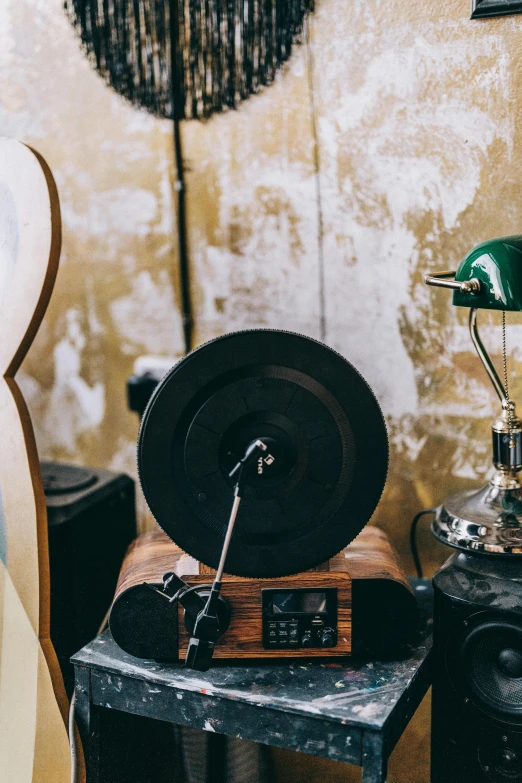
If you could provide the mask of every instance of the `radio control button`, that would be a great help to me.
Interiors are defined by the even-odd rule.
[[[273,629],[277,629],[277,622],[270,622],[268,623],[268,627],[271,631]]]
[[[312,635],[310,631],[306,631],[303,636],[301,640],[301,646],[306,648],[313,647],[314,645]]]
[[[321,647],[331,647],[335,646],[337,638],[336,634],[334,630],[330,628],[326,628],[321,632],[319,634],[319,640]]]
[[[278,625],[279,627],[279,629],[287,629],[288,624],[287,621],[279,621]]]
[[[502,763],[505,769],[511,771],[512,769],[517,773],[519,769],[519,759],[516,753],[512,750],[506,747],[501,754]]]
[[[298,630],[297,628],[293,628],[291,627],[289,632],[289,636],[291,640],[293,639],[297,639],[298,635]]]

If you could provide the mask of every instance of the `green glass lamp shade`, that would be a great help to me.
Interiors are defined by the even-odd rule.
[[[478,245],[466,255],[461,262],[455,275],[455,282],[465,282],[474,279],[480,281],[480,290],[478,294],[454,289],[453,298],[453,305],[474,308],[514,311],[522,311],[522,235],[518,235],[489,240]]]
[[[493,462],[495,471],[487,486],[477,491],[460,492],[450,497],[437,509],[432,528],[434,535],[441,541],[459,549],[494,555],[522,555],[522,481],[518,474],[522,471],[522,419],[516,416],[515,402],[509,397],[506,346],[506,319],[502,318],[504,384],[501,379],[479,336],[477,322],[478,309],[522,311],[522,236],[511,236],[490,240],[478,245],[467,254],[456,271],[443,271],[425,276],[426,285],[453,289],[453,304],[469,308],[469,325],[471,340],[502,404],[502,412],[492,425]]]

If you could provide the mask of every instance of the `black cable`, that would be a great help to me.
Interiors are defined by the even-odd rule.
[[[77,783],[78,779],[78,759],[75,734],[75,693],[73,693],[71,700],[69,709],[68,728],[68,732],[71,763],[71,775],[70,779],[71,783]]]
[[[174,137],[175,169],[176,177],[175,188],[177,195],[177,219],[179,266],[179,278],[185,353],[188,354],[192,348],[192,336],[194,323],[190,279],[190,273],[187,218],[186,209],[186,188],[180,122],[174,119]]]
[[[430,513],[436,513],[436,509],[430,508],[432,509],[426,509],[415,515],[411,524],[410,531],[410,549],[416,570],[418,578],[423,578],[423,571],[418,552],[416,536],[418,523],[423,516]]]

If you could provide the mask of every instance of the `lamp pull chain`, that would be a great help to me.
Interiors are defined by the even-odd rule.
[[[515,443],[513,435],[513,406],[509,397],[508,382],[507,361],[506,338],[506,315],[505,311],[502,311],[502,340],[503,362],[504,384],[505,396],[507,405],[509,438],[509,445],[510,449],[515,448]]]

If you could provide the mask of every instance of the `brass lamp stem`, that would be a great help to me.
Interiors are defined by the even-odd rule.
[[[471,308],[469,315],[469,327],[471,338],[480,359],[494,387],[501,402],[505,400],[506,396],[505,390],[494,366],[482,342],[478,332],[477,318],[478,308]]]
[[[519,490],[522,486],[517,475],[522,468],[522,421],[515,416],[515,404],[508,398],[507,381],[507,369],[505,364],[506,386],[504,387],[478,334],[477,319],[477,308],[471,308],[469,318],[469,325],[472,341],[502,404],[502,415],[494,421],[492,428],[493,438],[493,463],[497,471],[491,481],[495,486],[511,490]],[[503,319],[503,352],[505,358],[505,319]]]

